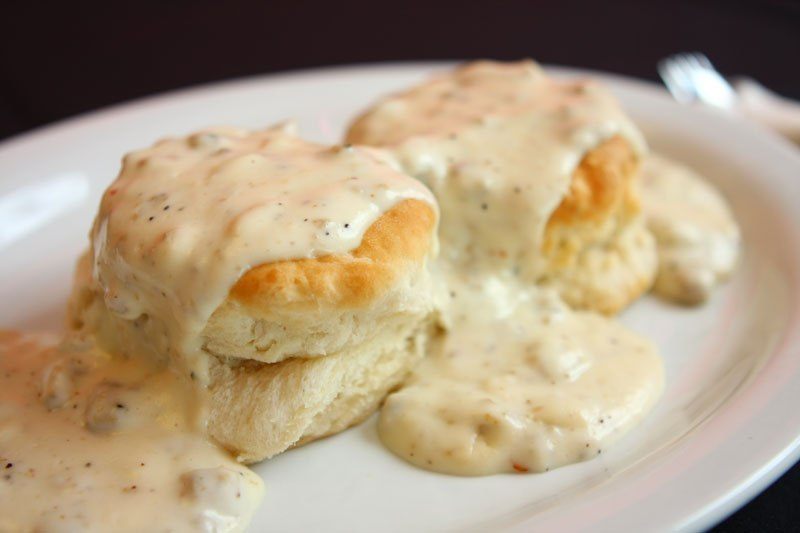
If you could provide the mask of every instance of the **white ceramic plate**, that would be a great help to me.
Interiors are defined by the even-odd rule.
[[[727,195],[744,230],[745,256],[734,279],[701,309],[680,309],[645,297],[622,317],[630,327],[657,340],[666,362],[667,390],[655,412],[623,442],[596,459],[540,475],[501,475],[483,478],[450,477],[415,469],[384,450],[378,441],[373,420],[337,436],[288,452],[255,468],[268,486],[265,500],[252,525],[252,531],[383,531],[533,529],[563,531],[587,529],[606,530],[702,529],[725,517],[786,470],[800,456],[800,318],[798,309],[800,253],[800,156],[793,147],[767,132],[710,111],[680,107],[653,85],[592,73],[607,80],[656,149],[687,162],[708,176]],[[229,82],[142,100],[38,130],[0,145],[0,327],[58,329],[75,259],[86,244],[86,235],[102,190],[115,177],[122,153],[160,138],[223,122],[255,128],[294,116],[308,138],[335,142],[354,113],[384,93],[405,87],[444,65],[420,64],[331,69]],[[585,74],[557,68],[556,73],[567,76]]]

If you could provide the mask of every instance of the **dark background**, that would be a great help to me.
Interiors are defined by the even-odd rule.
[[[284,70],[337,64],[385,61],[482,57],[512,59],[529,56],[543,62],[591,68],[656,80],[655,63],[659,58],[678,51],[703,50],[725,74],[748,74],[776,91],[800,100],[800,2],[780,1],[718,2],[654,1],[434,1],[233,1],[143,0],[132,2],[35,2],[0,2],[0,139],[63,118],[125,100],[198,83]],[[795,467],[771,488],[718,527],[720,531],[786,531],[800,528],[800,467]]]

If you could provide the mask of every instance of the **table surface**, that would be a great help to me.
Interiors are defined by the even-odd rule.
[[[205,82],[292,69],[365,62],[473,58],[515,59],[530,56],[541,62],[588,68],[656,80],[655,62],[676,51],[704,51],[724,74],[752,76],[777,92],[800,100],[800,3],[793,1],[579,1],[541,2],[521,1],[485,2],[421,0],[386,3],[365,0],[329,2],[283,1],[141,0],[137,2],[13,2],[4,4],[0,13],[0,139],[58,120],[125,100]],[[800,466],[796,466],[771,487],[717,527],[716,531],[782,531],[795,529],[800,518]]]

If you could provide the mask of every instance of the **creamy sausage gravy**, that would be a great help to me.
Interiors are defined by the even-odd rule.
[[[552,292],[533,284],[541,270],[539,252],[546,222],[569,188],[571,174],[587,151],[612,135],[622,135],[643,158],[645,141],[605,90],[589,81],[555,85],[531,61],[505,66],[484,62],[468,67],[379,107],[382,140],[394,146],[395,161],[383,151],[361,147],[326,148],[301,141],[286,127],[257,132],[220,128],[166,141],[126,156],[120,176],[106,192],[92,231],[91,275],[109,310],[122,320],[147,320],[159,326],[147,332],[155,358],[95,343],[90,335],[76,335],[57,341],[15,334],[0,337],[0,530],[167,530],[236,531],[244,528],[263,491],[260,479],[203,437],[203,386],[206,371],[199,356],[201,328],[240,276],[252,266],[275,260],[321,256],[355,249],[371,223],[402,198],[435,199],[423,185],[396,172],[401,165],[432,188],[442,208],[443,259],[433,266],[439,282],[444,335],[435,340],[427,358],[386,402],[379,417],[380,439],[396,454],[421,468],[461,475],[543,471],[598,455],[649,412],[664,386],[662,366],[654,345],[610,319],[590,313],[572,311]],[[662,162],[649,160],[645,199],[651,229],[662,232],[662,257],[694,272],[683,276],[695,283],[704,267],[717,279],[732,266],[711,242],[734,238],[725,204],[706,219],[703,211],[690,206],[691,229],[669,225],[685,191],[705,207],[714,193],[685,173],[652,171]]]
[[[541,472],[598,455],[646,415],[662,391],[662,363],[653,344],[613,321],[597,314],[571,311],[552,291],[523,287],[511,279],[489,276],[479,278],[450,275],[449,332],[429,353],[399,391],[389,396],[379,416],[379,433],[386,446],[401,457],[422,468],[458,475],[485,475],[506,472]]]
[[[76,336],[61,340],[33,335],[0,332],[0,531],[60,531],[243,531],[263,492],[261,479],[205,438],[198,421],[196,390],[173,373],[142,358],[126,359],[98,350],[91,338]]]
[[[641,179],[642,202],[648,227],[656,238],[659,254],[659,270],[653,290],[660,295],[684,304],[698,304],[707,300],[716,285],[728,278],[738,261],[740,236],[738,227],[724,198],[700,176],[688,167],[659,155],[651,154],[645,161]]]

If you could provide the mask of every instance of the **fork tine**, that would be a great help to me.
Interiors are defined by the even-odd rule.
[[[685,88],[689,87],[689,83],[690,79],[688,74],[689,74],[685,64],[680,61],[678,61],[669,65],[668,66],[668,71],[670,72],[676,83],[680,84],[681,86]]]
[[[692,58],[687,54],[680,54],[675,56],[674,65],[675,68],[680,74],[684,79],[688,81],[695,67],[694,66]]]
[[[686,67],[693,70],[698,69],[702,69],[704,68],[700,60],[697,55],[698,54],[689,53],[685,55]]]
[[[706,55],[701,53],[696,52],[692,55],[695,57],[695,61],[704,68],[710,69],[714,69],[713,65],[710,60]]]
[[[673,68],[671,64],[668,59],[661,59],[657,64],[657,71],[666,84],[672,82],[672,78],[673,74],[672,72]]]
[[[689,78],[681,60],[676,55],[657,62],[657,69],[668,90],[678,102],[689,102],[695,99],[695,95]]]

